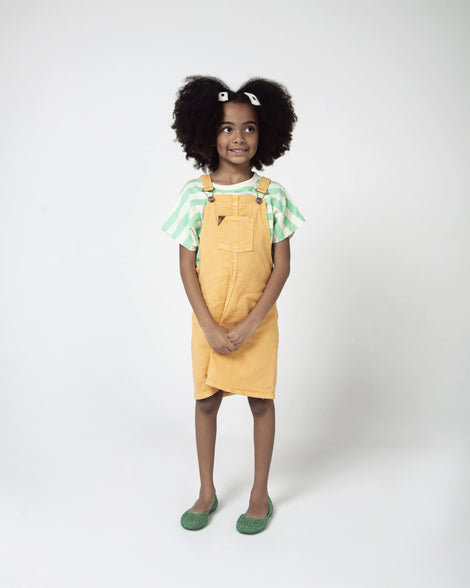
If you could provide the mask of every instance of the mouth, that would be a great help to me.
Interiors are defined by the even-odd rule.
[[[243,154],[247,152],[249,150],[247,149],[242,149],[238,148],[236,149],[229,149],[230,152],[236,154]]]

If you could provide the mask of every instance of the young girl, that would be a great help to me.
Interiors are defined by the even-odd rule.
[[[277,311],[275,303],[289,274],[290,266],[289,236],[305,221],[282,186],[251,171],[270,164],[289,149],[296,118],[289,93],[280,84],[259,78],[250,80],[234,93],[220,79],[196,76],[188,78],[180,90],[175,104],[173,129],[188,158],[195,160],[195,166],[212,173],[190,181],[182,189],[176,207],[163,226],[164,230],[180,244],[180,272],[187,296],[193,309],[192,328],[192,356],[196,406],[196,440],[201,484],[198,501],[180,517],[182,526],[191,530],[203,528],[218,504],[213,478],[217,415],[223,396],[234,394],[247,396],[254,419],[255,474],[248,509],[237,521],[238,532],[251,534],[263,531],[274,510],[268,491],[268,477],[274,441],[275,420],[274,405],[278,343]]]

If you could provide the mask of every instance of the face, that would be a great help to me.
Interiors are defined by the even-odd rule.
[[[219,157],[219,166],[228,164],[232,166],[250,166],[250,162],[256,153],[258,145],[259,134],[257,113],[251,105],[244,103],[226,102],[224,106],[222,121],[219,127],[217,137],[217,150]]]

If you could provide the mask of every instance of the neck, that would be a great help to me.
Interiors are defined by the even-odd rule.
[[[244,169],[236,168],[223,168],[219,167],[213,174],[211,174],[212,179],[215,183],[229,185],[239,183],[250,179],[254,175],[250,167],[242,168]]]

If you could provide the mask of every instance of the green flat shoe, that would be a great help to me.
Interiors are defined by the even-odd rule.
[[[268,520],[273,514],[273,505],[271,499],[268,497],[269,510],[267,516],[261,519],[249,517],[244,514],[240,515],[237,521],[236,527],[239,532],[245,534],[255,534],[261,532],[266,528]]]
[[[209,511],[199,513],[195,512],[196,513],[185,511],[181,517],[181,524],[185,529],[190,530],[199,530],[205,527],[208,523],[208,515],[215,511],[218,505],[218,500],[216,494],[214,500],[214,501]]]

